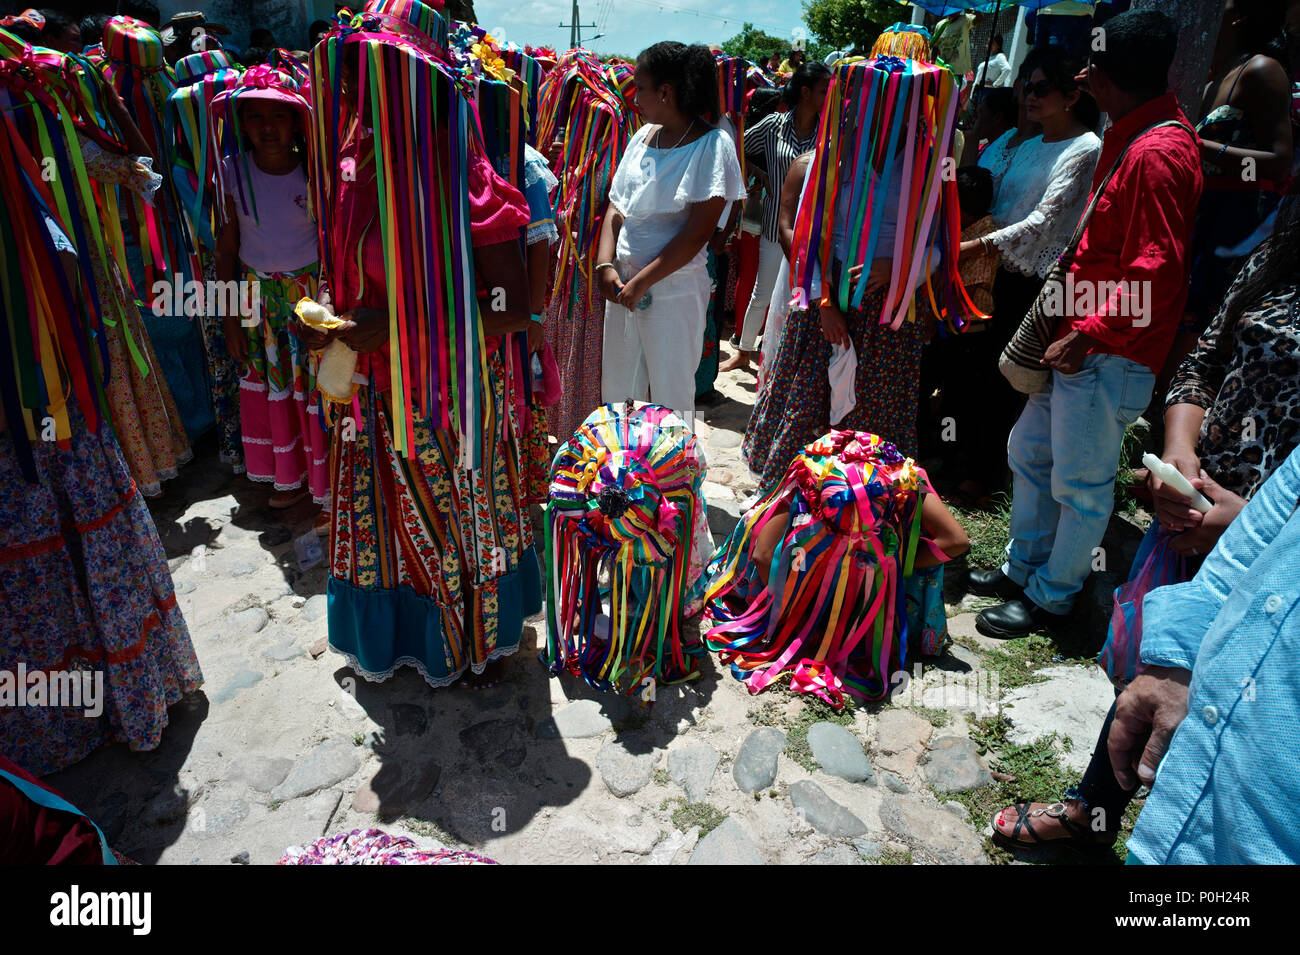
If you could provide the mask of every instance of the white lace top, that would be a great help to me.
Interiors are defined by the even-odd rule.
[[[610,203],[626,217],[617,241],[616,259],[622,275],[630,276],[656,258],[687,223],[692,205],[718,196],[733,201],[747,197],[734,144],[724,131],[714,128],[692,143],[674,148],[654,148],[647,146],[648,132],[659,127],[647,125],[636,131],[615,171],[610,190]],[[704,246],[685,268],[705,268],[707,254]]]
[[[995,198],[990,211],[999,228],[987,236],[998,248],[1007,267],[1026,275],[1044,277],[1065,250],[1086,204],[1101,146],[1100,139],[1089,131],[1074,138],[1045,144],[1040,136],[1027,140],[1011,153],[1010,161],[1000,181],[995,181]],[[986,148],[986,154],[994,148],[995,143]]]
[[[992,178],[993,191],[995,198],[999,193],[1001,182],[1006,173],[1016,149],[1010,145],[1012,137],[1016,135],[1017,129],[1012,127],[996,139],[989,143],[980,154],[976,165],[989,170]]]

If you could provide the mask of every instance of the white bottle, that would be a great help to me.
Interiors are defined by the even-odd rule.
[[[1180,493],[1189,498],[1192,507],[1203,513],[1207,513],[1214,506],[1204,495],[1197,491],[1186,477],[1174,466],[1163,461],[1150,452],[1143,454],[1143,464],[1156,476]]]

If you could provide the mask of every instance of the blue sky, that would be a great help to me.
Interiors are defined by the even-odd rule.
[[[804,30],[801,1],[797,0],[607,0],[580,0],[580,23],[599,24],[600,30],[584,29],[583,38],[603,32],[605,37],[583,45],[600,54],[618,53],[633,55],[653,43],[662,40],[711,43],[719,42],[737,33],[746,21],[775,36],[791,37],[796,30]],[[570,22],[572,0],[474,0],[480,24],[491,30],[501,27],[510,41],[554,46],[561,50],[569,46],[569,30],[556,25]]]

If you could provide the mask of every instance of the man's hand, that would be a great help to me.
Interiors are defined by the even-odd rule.
[[[1188,498],[1151,473],[1147,480],[1152,494],[1156,517],[1163,526],[1174,532],[1179,532],[1198,526],[1203,518],[1202,513],[1191,507]],[[1190,481],[1195,481],[1201,473],[1199,460],[1193,450],[1167,447],[1161,459],[1172,465]]]
[[[1187,713],[1188,686],[1191,676],[1190,671],[1151,665],[1127,687],[1118,699],[1108,739],[1108,750],[1117,782],[1126,790],[1134,790],[1140,783],[1149,786],[1153,783],[1158,765],[1167,749],[1173,734]]]
[[[872,261],[870,270],[867,277],[866,291],[871,292],[888,286],[892,275],[892,260],[888,258],[877,258]],[[856,285],[863,271],[863,265],[850,266],[849,277],[851,285]]]
[[[1199,477],[1191,479],[1193,486],[1213,502],[1211,510],[1203,515],[1194,509],[1187,508],[1198,515],[1199,521],[1178,535],[1171,541],[1170,546],[1178,553],[1186,555],[1203,555],[1208,554],[1228,527],[1246,505],[1245,499],[1223,488],[1211,479],[1205,471],[1201,469]]]
[[[1077,330],[1071,330],[1066,336],[1052,343],[1046,350],[1041,363],[1064,374],[1074,374],[1078,372],[1088,352],[1098,342]]]
[[[528,350],[530,354],[538,352],[542,347],[545,342],[544,326],[538,322],[530,321],[527,331]]]

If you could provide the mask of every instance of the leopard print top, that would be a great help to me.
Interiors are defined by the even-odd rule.
[[[1206,408],[1199,436],[1198,452],[1202,467],[1217,483],[1247,500],[1300,443],[1300,276],[1281,282],[1239,317],[1233,328],[1224,329],[1227,306],[1262,260],[1260,254],[1252,255],[1233,283],[1220,311],[1176,373],[1166,399],[1166,407],[1185,402]]]

